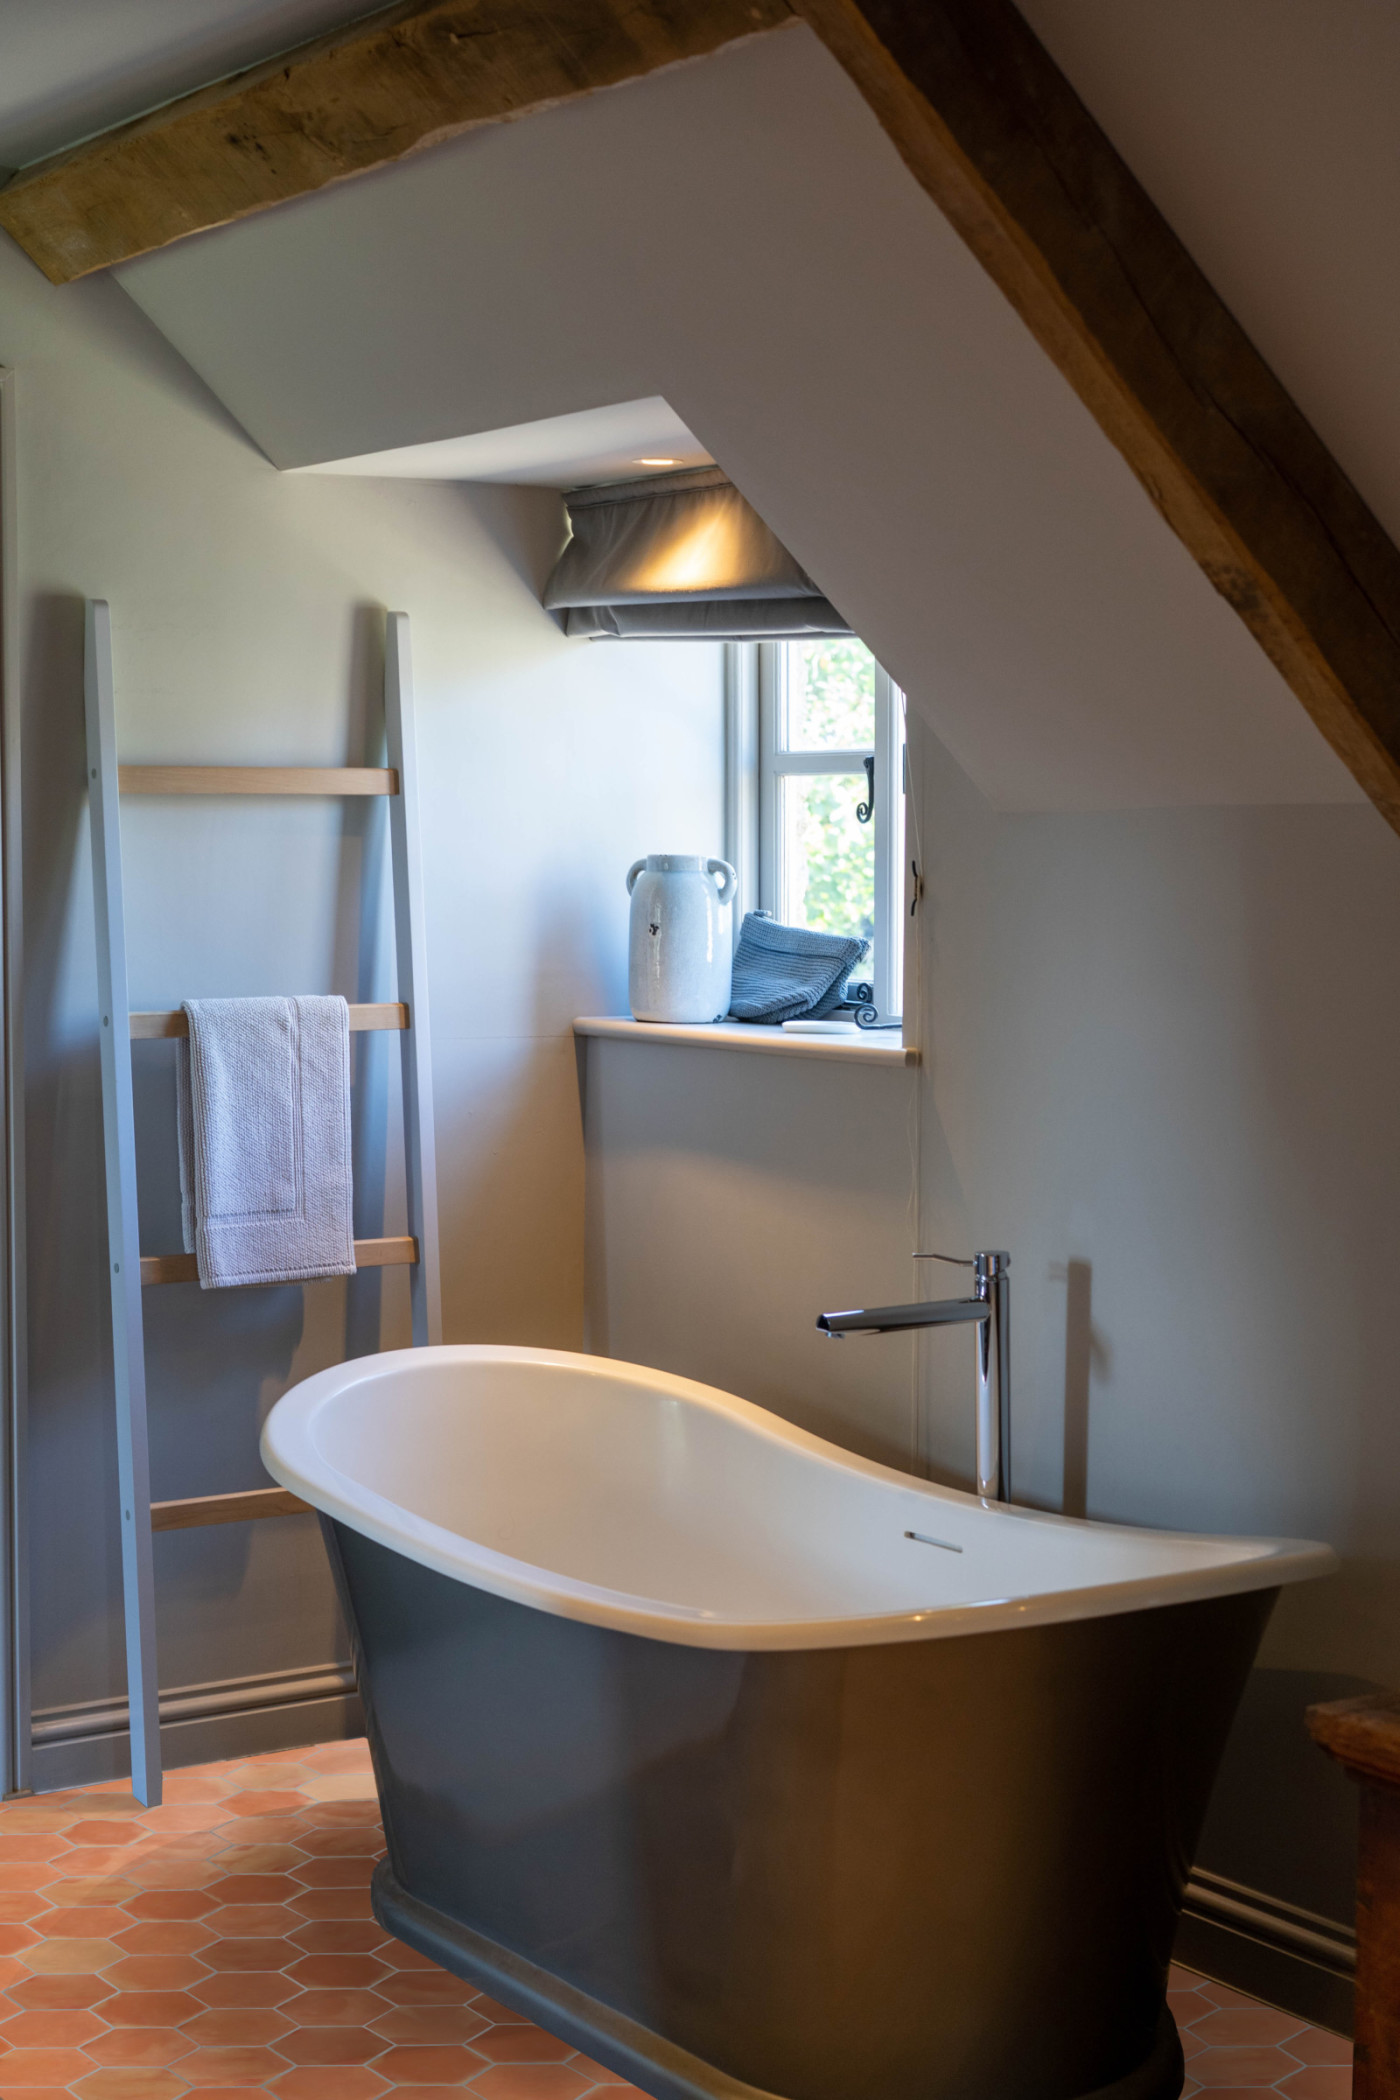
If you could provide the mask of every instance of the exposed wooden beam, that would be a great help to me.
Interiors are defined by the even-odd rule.
[[[0,194],[0,223],[54,283],[62,283],[389,163],[474,126],[502,121],[711,52],[727,42],[792,21],[789,0],[404,0],[340,30],[184,98],[67,152],[22,170]]]
[[[851,75],[916,178],[944,212],[1119,449],[1169,523],[1276,664],[1321,731],[1392,825],[1400,831],[1400,553],[1009,0],[794,0],[794,5]]]

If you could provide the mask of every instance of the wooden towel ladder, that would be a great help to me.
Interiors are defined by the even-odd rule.
[[[110,612],[105,601],[89,601],[86,614],[85,707],[99,990],[103,1117],[120,1496],[124,1610],[133,1790],[148,1807],[161,1801],[161,1758],[154,1616],[152,1532],[296,1512],[308,1506],[279,1487],[152,1504],[150,1494],[142,1288],[195,1278],[194,1256],[141,1256],[139,1249],[131,1041],[187,1033],[184,1012],[131,1013],[128,1004],[119,807],[120,794],[385,795],[389,800],[398,1002],[350,1007],[352,1030],[400,1030],[409,1235],[355,1241],[357,1268],[409,1264],[414,1346],[442,1340],[422,879],[408,621],[402,612],[387,616],[384,694],[388,766],[381,768],[118,766],[115,737]]]

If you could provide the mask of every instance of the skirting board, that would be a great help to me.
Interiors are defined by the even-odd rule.
[[[1318,2025],[1346,2035],[1353,2032],[1354,2004],[1355,1934],[1351,1928],[1198,1868],[1190,1881],[1174,1949],[1175,1958],[1188,1967]]]
[[[352,1663],[344,1662],[176,1688],[159,1695],[163,1762],[173,1768],[356,1737],[365,1731]],[[32,1724],[32,1785],[36,1793],[127,1777],[131,1764],[124,1697],[37,1711]]]

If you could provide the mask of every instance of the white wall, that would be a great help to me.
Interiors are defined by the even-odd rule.
[[[722,850],[722,700],[719,649],[565,645],[536,596],[562,535],[561,506],[549,492],[290,479],[276,472],[112,282],[55,291],[9,248],[0,251],[0,362],[17,369],[29,996],[32,1524],[36,1702],[41,1708],[102,1698],[121,1686],[91,903],[82,752],[82,596],[112,601],[119,743],[130,760],[339,763],[363,757],[379,686],[383,607],[411,613],[417,672],[447,1336],[578,1346],[582,1331],[582,1138],[570,1018],[625,1001],[626,865],[647,849]],[[392,954],[382,913],[360,927],[360,876],[382,877],[382,808],[290,802],[126,804],[132,1004],[158,1008],[198,994],[331,989],[388,996]],[[258,1422],[286,1384],[340,1355],[404,1337],[404,1276],[208,1298],[190,1285],[147,1294],[155,1493],[168,1497],[258,1484]],[[162,1683],[173,1686],[323,1661],[339,1637],[315,1527],[298,1518],[157,1540]],[[170,1048],[137,1049],[147,1251],[176,1249]],[[373,1214],[389,1041],[378,1038],[371,1084],[358,1089],[360,1230],[393,1230],[398,1157],[390,1143],[386,1224]]]
[[[690,65],[442,145],[384,171],[141,258],[118,273],[122,282],[275,460],[290,467],[662,394],[871,645],[984,793],[999,806],[1022,808],[1359,800],[1361,793],[1240,623],[1182,548],[1119,456],[900,160],[857,90],[804,24],[797,24]]]

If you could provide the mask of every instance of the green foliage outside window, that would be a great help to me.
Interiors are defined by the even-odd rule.
[[[792,904],[799,922],[816,930],[874,940],[874,827],[856,822],[855,806],[866,799],[867,783],[864,774],[789,776],[786,783],[786,820]],[[868,648],[852,638],[834,638],[793,645],[789,663],[789,748],[861,749],[873,747],[875,734],[875,662]]]

